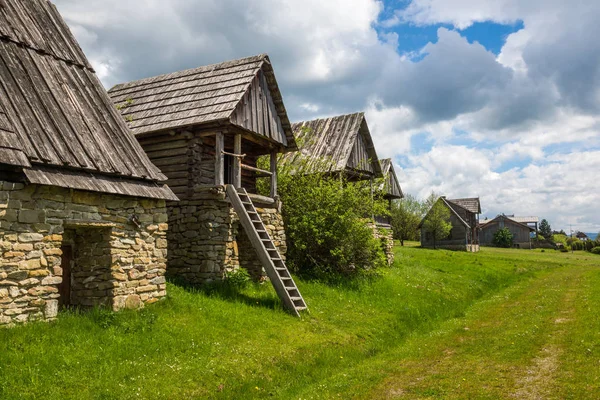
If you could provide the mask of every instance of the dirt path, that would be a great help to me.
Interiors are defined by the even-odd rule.
[[[442,329],[426,338],[416,338],[404,349],[394,370],[367,398],[410,399],[432,398],[469,399],[533,399],[600,398],[600,349],[576,349],[577,340],[591,342],[596,340],[594,331],[600,322],[594,319],[600,312],[600,305],[592,300],[597,286],[599,269],[586,266],[555,269],[523,282],[473,307],[465,318],[449,321]],[[599,377],[596,381],[592,372],[584,382],[578,382],[578,372],[596,369]],[[575,352],[587,353],[578,357]]]

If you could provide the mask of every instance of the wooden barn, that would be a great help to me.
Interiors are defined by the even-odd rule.
[[[393,165],[392,159],[382,159],[380,162],[384,179],[383,183],[379,189],[383,196],[388,202],[390,211],[391,209],[392,201],[398,199],[402,199],[404,196]],[[391,216],[376,216],[375,218],[378,225],[390,227],[391,225]]]
[[[449,199],[443,196],[436,200],[450,210],[450,221],[452,228],[450,233],[447,238],[436,241],[435,246],[440,248],[456,250],[465,250],[471,252],[475,252],[479,251],[479,235],[478,222],[481,209],[479,198]],[[422,247],[434,247],[434,241],[430,232],[427,232],[423,226],[423,222],[427,218],[427,214],[419,226],[421,230],[421,243]]]
[[[0,0],[0,326],[36,320],[50,320],[56,317],[59,306],[107,306],[115,309],[140,307],[164,297],[167,291],[165,285],[167,213],[165,201],[178,199],[163,182],[167,179],[151,162],[117,112],[85,56],[53,4],[46,0]]]
[[[277,154],[297,149],[293,133],[269,57],[265,55],[251,57],[158,76],[118,85],[108,92],[149,157],[169,179],[169,185],[182,201],[178,203],[169,203],[169,245],[168,274],[194,284],[223,279],[230,272],[240,267],[246,268],[256,279],[262,279],[266,272],[287,308],[295,314],[307,307],[285,265],[286,239],[277,191]],[[259,177],[271,178],[270,197],[256,195],[256,182]],[[258,168],[257,161],[260,156],[269,156],[269,170]]]
[[[496,217],[495,219],[480,221],[480,237],[481,245],[493,246],[494,234],[499,230],[507,227],[513,236],[513,246],[519,248],[531,249],[531,232],[535,232],[534,228],[519,222],[508,216],[501,214]]]
[[[391,159],[382,159],[380,163],[383,175],[383,182],[378,189],[388,203],[388,211],[391,213],[393,199],[394,200],[402,199],[404,197]],[[393,246],[394,246],[391,215],[375,215],[376,233],[377,237],[382,241],[382,246],[386,255],[390,266],[393,262],[394,258]]]
[[[281,162],[294,168],[299,173],[307,174],[314,173],[322,173],[335,177],[344,176],[349,182],[364,181],[370,181],[375,192],[375,179],[384,177],[381,164],[377,155],[364,113],[360,112],[352,114],[301,122],[292,124],[296,140],[301,143],[299,151],[285,154],[280,157]],[[387,217],[373,217],[372,223],[375,237],[380,239],[389,263],[393,263],[393,235]],[[392,179],[393,183],[389,186],[385,184],[386,198],[392,198],[402,192],[390,162],[391,173],[385,177]],[[388,223],[379,224],[376,220],[384,220]]]
[[[327,173],[333,176],[343,174],[351,181],[370,180],[383,177],[382,171],[364,113],[356,113],[309,121],[294,123],[293,129],[296,139],[301,145],[299,151],[288,153],[281,157],[283,163],[299,166],[301,174],[314,172]]]

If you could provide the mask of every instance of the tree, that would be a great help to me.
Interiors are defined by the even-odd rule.
[[[423,229],[433,237],[434,249],[436,248],[436,243],[438,239],[442,239],[447,237],[452,229],[452,225],[449,221],[450,217],[450,211],[442,201],[438,200],[432,207],[423,221]]]
[[[501,247],[508,248],[512,247],[513,243],[513,235],[509,229],[505,227],[505,228],[500,229],[498,230],[494,233],[493,242],[496,246]]]
[[[391,222],[395,239],[400,240],[401,245],[404,246],[404,240],[417,240],[418,236],[418,226],[423,215],[423,204],[412,195],[407,195],[404,199],[392,202],[391,217]]]
[[[546,239],[551,239],[552,235],[552,230],[550,225],[546,219],[542,219],[539,226],[539,234]]]

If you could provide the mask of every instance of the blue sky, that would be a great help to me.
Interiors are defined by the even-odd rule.
[[[600,1],[582,0],[574,4],[559,0],[370,0],[150,0],[54,0],[107,88],[117,83],[267,52],[272,61],[290,119],[296,121],[365,110],[379,158],[394,158],[404,192],[424,199],[431,191],[451,197],[480,196],[484,215],[492,217],[500,213],[546,217],[556,229],[570,226],[586,232],[600,231],[600,194],[595,173],[600,167],[600,41]]]

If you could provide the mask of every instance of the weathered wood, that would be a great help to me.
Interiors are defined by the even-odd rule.
[[[242,188],[241,173],[241,156],[235,156],[233,158],[233,184],[235,188]],[[236,134],[234,137],[234,154],[241,155],[242,151],[242,138],[241,134]]]
[[[145,197],[175,199],[174,194],[157,182],[167,179],[150,161],[117,112],[76,41],[54,6],[46,0],[0,0],[0,120],[2,140],[0,144],[0,164],[28,166],[26,173],[32,182],[78,189]]]
[[[224,158],[222,153],[224,149],[224,136],[221,132],[217,132],[215,138],[215,165],[214,169],[215,173],[215,179],[214,181],[215,185],[224,185]]]
[[[269,171],[268,171],[254,167],[245,164],[241,164],[241,168],[247,170],[260,173],[265,175],[268,176],[272,176],[273,174]]]
[[[299,310],[306,310],[307,306],[296,285],[271,238],[266,231],[266,229],[246,191],[242,189],[240,194],[232,185],[227,185],[226,191],[228,198],[237,214],[244,229],[252,245],[276,292],[282,301],[286,309],[294,315],[299,317]]]
[[[308,160],[307,171],[301,172],[321,172],[333,174],[340,174],[349,171],[355,172],[357,177],[363,176],[369,180],[371,176],[382,177],[382,171],[363,112],[324,119],[295,123],[293,127],[296,137],[304,143],[302,153]],[[281,157],[280,162],[290,165],[297,163],[299,158],[293,153],[288,153]]]
[[[277,153],[275,152],[271,152],[270,157],[270,167],[271,177],[270,194],[273,199],[277,196]]]
[[[157,131],[178,129],[191,126],[203,127],[223,121],[239,126],[284,146],[293,148],[295,144],[294,137],[274,74],[272,66],[267,56],[261,55],[205,67],[158,76],[115,86],[110,91],[113,100],[123,114],[128,120],[130,128],[138,135],[150,134]]]

